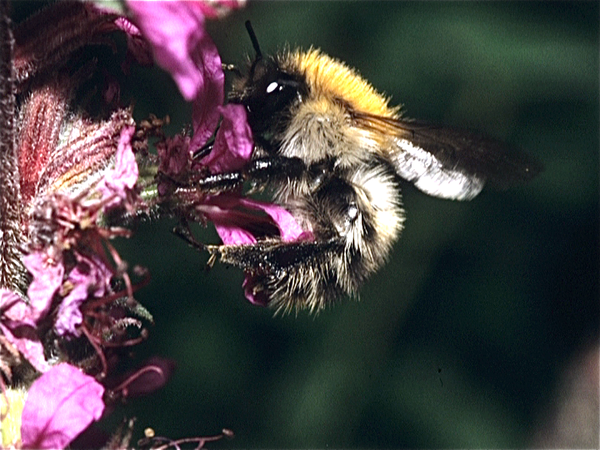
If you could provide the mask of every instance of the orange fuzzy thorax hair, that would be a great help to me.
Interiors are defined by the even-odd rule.
[[[340,61],[330,57],[317,49],[311,49],[307,51],[298,50],[284,53],[280,60],[281,67],[287,71],[300,73],[306,80],[312,95],[317,99],[321,97],[332,98],[342,100],[348,104],[354,110],[373,115],[397,119],[400,107],[392,108],[388,106],[389,99],[379,93],[363,78],[355,71]]]

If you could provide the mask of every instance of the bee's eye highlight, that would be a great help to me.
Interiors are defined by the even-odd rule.
[[[268,85],[266,89],[266,93],[270,94],[270,93],[274,92],[277,88],[281,89],[281,87],[275,80]]]

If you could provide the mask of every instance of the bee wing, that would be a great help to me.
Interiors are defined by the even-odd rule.
[[[466,130],[433,125],[422,122],[370,116],[364,118],[371,127],[382,131],[395,132],[394,144],[389,150],[389,157],[399,175],[427,194],[437,197],[458,200],[470,200],[478,194],[486,183],[498,188],[506,188],[516,183],[530,180],[541,171],[541,166],[522,153],[516,151],[500,141]]]

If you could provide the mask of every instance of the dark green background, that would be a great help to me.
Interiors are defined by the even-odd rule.
[[[389,263],[361,290],[361,302],[346,301],[314,318],[306,314],[273,318],[271,310],[252,306],[243,298],[241,272],[219,266],[204,273],[205,258],[168,233],[173,223],[145,224],[131,241],[117,243],[125,260],[148,266],[154,281],[136,295],[156,316],[151,339],[138,350],[139,356],[157,354],[175,359],[178,367],[170,383],[161,392],[132,402],[114,415],[136,414],[138,431],[148,426],[172,438],[216,433],[224,426],[236,432],[235,440],[209,445],[214,448],[235,447],[525,447],[556,398],[556,384],[562,369],[573,355],[598,340],[599,160],[598,3],[538,3],[256,2],[225,20],[208,24],[224,61],[239,63],[252,49],[242,22],[251,19],[264,53],[275,51],[286,42],[308,48],[311,44],[357,68],[374,86],[405,106],[407,116],[439,123],[474,128],[521,147],[544,163],[545,171],[531,183],[503,192],[486,191],[471,203],[459,203],[430,198],[408,185],[404,189],[407,225]],[[156,71],[137,92],[136,116],[171,114],[174,132],[191,119],[169,77]],[[213,229],[199,236],[216,243]]]

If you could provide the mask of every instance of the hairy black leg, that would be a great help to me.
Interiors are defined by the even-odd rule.
[[[269,272],[284,271],[298,265],[312,262],[328,252],[341,252],[344,247],[344,242],[340,239],[331,239],[326,241],[283,242],[279,241],[265,241],[250,245],[228,246],[218,246],[214,247],[219,252],[222,262],[241,268],[250,272]]]
[[[306,309],[317,311],[341,296],[351,294],[358,286],[346,283],[339,275],[339,258],[344,256],[344,243],[339,238],[325,241],[297,242],[261,242],[254,245],[242,246],[224,246],[216,247],[221,257],[221,261],[242,268],[246,275],[245,287],[246,295],[250,295],[253,302],[261,304],[267,304],[279,311]]]

